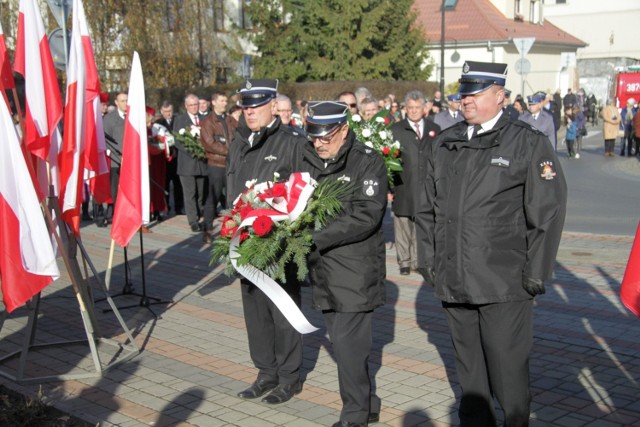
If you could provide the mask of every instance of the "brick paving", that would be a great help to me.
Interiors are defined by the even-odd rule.
[[[225,277],[219,268],[209,267],[209,247],[201,243],[201,235],[188,233],[185,218],[178,215],[152,227],[153,233],[144,235],[145,276],[149,295],[173,302],[150,306],[152,312],[138,305],[140,298],[132,295],[116,296],[113,300],[120,307],[135,306],[119,310],[142,350],[139,355],[104,372],[103,377],[41,383],[45,397],[55,406],[85,420],[104,426],[329,426],[338,419],[340,407],[336,370],[324,328],[304,338],[304,390],[292,400],[276,407],[237,398],[235,394],[253,381],[256,372],[249,358],[238,281]],[[640,426],[640,322],[619,303],[618,292],[633,237],[564,233],[553,280],[548,286],[546,294],[535,301],[534,348],[531,361],[532,426]],[[418,274],[399,276],[393,245],[387,244],[387,282],[388,304],[375,311],[372,369],[383,404],[379,426],[457,426],[456,400],[459,390],[455,374],[452,349],[440,304]],[[65,275],[42,293],[35,343],[85,338],[79,308]],[[29,353],[27,376],[91,372],[94,366],[86,343],[35,350]],[[106,268],[110,242],[107,230],[88,225],[82,229],[83,243],[102,277]],[[28,313],[23,307],[7,317],[1,332],[0,356],[21,347]],[[113,312],[102,313],[107,304],[97,301],[94,310],[102,336],[124,339]],[[141,291],[140,245],[137,235],[128,249],[132,281],[137,292]],[[118,295],[124,282],[123,250],[116,249],[110,294]],[[320,315],[309,308],[310,289],[303,289],[303,311],[314,325],[324,326]],[[0,376],[1,384],[28,394],[36,394],[39,384],[19,384]],[[110,346],[98,345],[103,365],[119,357]],[[3,362],[2,371],[15,373],[17,360]],[[96,300],[104,295],[95,284],[90,285]],[[392,222],[388,217],[384,226],[390,241]]]

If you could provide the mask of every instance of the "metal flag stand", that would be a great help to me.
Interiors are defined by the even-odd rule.
[[[169,300],[163,300],[156,297],[148,296],[146,290],[146,281],[144,257],[143,237],[142,228],[137,232],[139,232],[140,239],[142,287],[142,293],[136,293],[130,279],[129,273],[130,269],[128,259],[127,247],[124,247],[125,269],[125,283],[120,294],[113,295],[114,298],[119,296],[132,295],[141,297],[139,303],[121,307],[120,310],[138,307],[143,307],[150,311],[155,318],[159,318],[149,305],[162,304],[171,304],[175,301]],[[110,275],[115,241],[112,240],[108,267],[107,282],[110,283]],[[113,310],[113,307],[102,310],[105,312]]]
[[[60,228],[62,236],[58,234],[50,213],[49,209],[55,212],[57,218],[61,218],[57,197],[49,197],[49,207],[43,205],[43,211],[50,228],[62,253],[62,257],[78,302],[87,339],[61,341],[36,344],[35,339],[41,294],[37,294],[28,305],[29,311],[22,348],[0,358],[0,364],[19,355],[19,361],[16,374],[12,374],[0,369],[0,375],[19,383],[34,383],[47,381],[101,377],[104,371],[129,360],[140,353],[140,349],[108,293],[106,288],[80,240],[73,233],[69,233],[64,222]],[[83,343],[88,343],[96,371],[92,372],[26,377],[25,372],[27,365],[29,351],[37,348],[56,347]],[[81,250],[83,258],[89,265],[98,284],[128,339],[124,342],[120,342],[114,339],[106,338],[100,335],[87,278],[83,278],[77,259],[77,246]],[[103,366],[96,346],[97,342],[117,348],[117,353],[120,357]],[[8,312],[4,311],[0,326],[1,328]]]

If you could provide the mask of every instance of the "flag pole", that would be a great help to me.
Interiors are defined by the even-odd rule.
[[[110,249],[108,263],[106,272],[105,277],[105,284],[107,289],[111,289],[110,285],[111,279],[111,274],[112,270],[113,260],[115,245],[115,240],[112,239]]]
[[[20,125],[23,137],[25,134],[25,127],[24,122],[22,116],[22,111],[17,92],[16,87],[12,88],[12,93],[17,112],[18,117],[18,121]]]

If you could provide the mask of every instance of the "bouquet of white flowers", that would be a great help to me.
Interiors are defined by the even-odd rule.
[[[354,132],[358,140],[381,154],[385,163],[389,185],[393,186],[394,180],[392,175],[403,170],[400,157],[401,149],[400,141],[394,140],[390,127],[390,123],[386,117],[388,113],[384,110],[374,116],[370,121],[366,122],[358,113],[348,117],[349,126]]]
[[[187,152],[188,152],[194,157],[201,160],[206,160],[206,154],[204,148],[200,142],[199,138],[200,136],[200,127],[193,125],[189,127],[180,129],[177,133],[175,131],[173,134],[176,140],[180,142]]]

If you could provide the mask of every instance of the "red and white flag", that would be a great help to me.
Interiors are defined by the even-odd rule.
[[[104,136],[100,97],[101,87],[93,50],[91,38],[82,1],[74,0],[73,12],[74,16],[73,30],[81,35],[83,48],[86,74],[86,88],[85,133],[86,137],[84,154],[87,176],[93,180],[93,189],[94,197],[98,203],[106,203],[110,196],[109,167],[107,163],[107,151]]]
[[[43,289],[60,275],[47,229],[38,200],[8,108],[4,103],[0,101],[0,187],[0,275],[3,299],[8,312],[15,310]]]
[[[14,62],[14,70],[22,75],[25,80],[25,132],[24,139],[27,150],[44,161],[49,162],[49,172],[51,176],[51,182],[47,182],[46,169],[42,163],[38,165],[37,169],[41,192],[48,193],[47,183],[53,185],[56,195],[59,182],[57,166],[57,159],[60,148],[60,138],[57,127],[62,117],[62,103],[56,73],[50,51],[49,45],[37,0],[19,0],[18,34]]]
[[[120,176],[111,232],[112,239],[122,247],[127,246],[130,240],[140,227],[149,222],[150,197],[149,188],[149,166],[144,83],[140,61],[138,53],[134,52],[130,79],[129,83],[128,102],[124,130]]]
[[[15,88],[15,82],[14,80],[5,39],[1,23],[0,24],[0,89],[2,91]]]
[[[620,290],[620,296],[621,300],[626,307],[637,316],[640,317],[640,223],[639,223],[623,278]]]
[[[59,197],[63,219],[70,227],[75,235],[79,235],[80,225],[80,209],[82,202],[82,189],[84,170],[85,123],[85,108],[86,70],[83,43],[77,20],[80,0],[74,0],[73,9],[73,29],[68,57],[67,70],[67,85],[64,121],[64,132],[62,148],[59,157],[59,165],[61,186]]]

